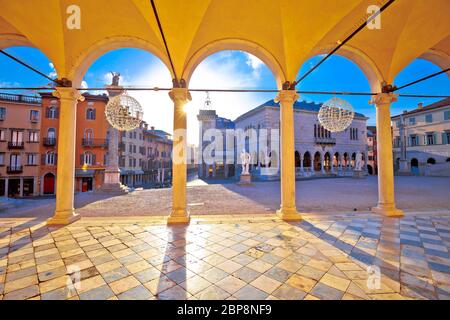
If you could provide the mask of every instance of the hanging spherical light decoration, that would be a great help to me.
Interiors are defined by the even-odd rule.
[[[121,131],[127,131],[135,129],[139,127],[142,121],[143,117],[143,110],[139,102],[134,98],[130,96],[125,92],[121,93],[121,94],[111,98],[110,99],[105,109],[105,113],[107,121],[109,122],[111,126]]]
[[[318,114],[318,119],[321,125],[327,130],[331,132],[339,132],[343,131],[349,127],[353,120],[354,116],[354,112],[353,108],[350,103],[344,100],[334,97],[333,98],[325,102],[321,107]]]

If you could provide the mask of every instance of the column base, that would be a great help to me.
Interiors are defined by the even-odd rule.
[[[190,220],[190,216],[188,212],[185,210],[181,210],[176,210],[172,211],[171,215],[167,218],[167,224],[189,224]]]
[[[70,210],[72,211],[55,212],[54,216],[53,217],[48,219],[46,223],[48,226],[61,225],[67,225],[72,223],[80,219],[81,217],[80,215],[76,214],[75,214],[74,210]]]
[[[280,209],[276,211],[276,215],[281,219],[285,221],[300,221],[302,220],[302,216],[300,214],[296,209],[297,208],[284,209],[286,208],[280,208]]]
[[[371,211],[385,216],[392,217],[402,217],[404,216],[404,212],[401,210],[396,208],[395,205],[386,205],[378,204],[377,206],[372,208]]]

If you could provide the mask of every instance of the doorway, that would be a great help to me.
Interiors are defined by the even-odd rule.
[[[54,194],[55,192],[55,178],[54,174],[50,173],[48,173],[44,175],[44,182],[43,193],[48,195],[50,194]]]
[[[85,192],[92,191],[93,187],[93,178],[91,177],[83,177],[82,180],[82,192]]]

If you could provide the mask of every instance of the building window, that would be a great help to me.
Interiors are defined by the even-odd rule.
[[[433,119],[432,114],[429,114],[425,116],[425,122],[428,123],[432,123],[433,121]]]
[[[93,165],[95,161],[95,157],[94,154],[88,151],[89,152],[85,152],[83,156],[83,164],[89,165]]]
[[[11,142],[13,145],[17,145],[17,146],[22,144],[23,142],[23,131],[17,130],[12,130],[11,135]]]
[[[29,135],[28,140],[30,142],[39,142],[39,136],[38,131],[29,131]]]
[[[91,129],[85,129],[84,135],[84,139],[88,141],[92,141],[94,137],[93,130]]]
[[[435,142],[434,134],[428,134],[427,133],[426,138],[427,145],[434,145],[436,141]]]
[[[10,157],[10,166],[13,170],[21,167],[21,158],[19,154],[11,154]]]
[[[418,144],[418,139],[416,135],[411,135],[410,138],[410,145],[413,146],[417,146]]]
[[[5,153],[3,152],[1,153],[0,154],[0,166],[6,165],[5,164]]]
[[[416,120],[415,117],[411,117],[410,119],[409,117],[409,124],[411,125],[415,125],[416,124]]]
[[[45,164],[48,165],[56,165],[56,156],[55,152],[51,151],[49,153],[48,151],[45,157]]]
[[[6,115],[6,108],[4,107],[0,107],[0,121],[5,119]]]
[[[446,131],[448,132],[444,132],[442,136],[443,140],[442,143],[445,144],[450,144],[450,131]]]
[[[129,153],[132,153],[133,151],[133,146],[131,143],[129,146]]]
[[[57,117],[57,110],[55,106],[51,106],[47,108],[46,113],[46,117],[50,119],[56,119]]]
[[[47,132],[47,138],[51,139],[55,139],[56,137],[56,130],[53,128],[49,128]]]
[[[450,120],[450,111],[445,111],[444,114],[444,120]],[[1,111],[0,113],[1,115]]]
[[[6,141],[6,130],[2,129],[0,129],[0,141]]]
[[[39,111],[37,110],[30,110],[30,121],[34,123],[38,122],[39,118]]]
[[[37,154],[28,154],[27,157],[27,165],[37,165]]]
[[[133,167],[133,158],[129,158],[129,167]]]
[[[96,118],[96,113],[95,109],[92,108],[88,108],[86,111],[86,119],[89,120],[95,120]]]
[[[131,132],[129,132],[129,138],[132,139],[133,137],[133,133]]]

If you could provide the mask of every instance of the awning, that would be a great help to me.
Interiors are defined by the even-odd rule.
[[[75,172],[75,177],[94,177],[95,171],[96,170],[90,170],[76,169]]]

